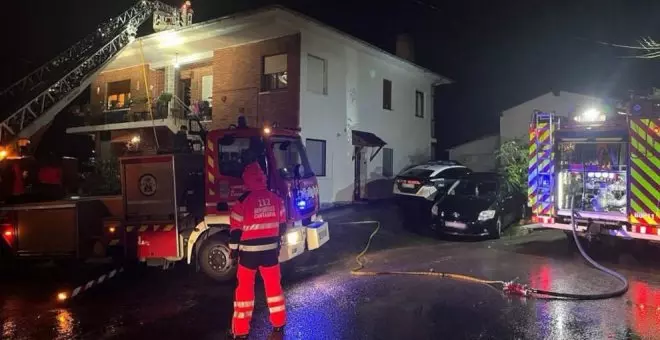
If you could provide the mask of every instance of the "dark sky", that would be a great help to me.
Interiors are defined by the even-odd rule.
[[[396,33],[408,32],[414,38],[418,63],[457,82],[440,90],[437,99],[441,123],[439,140],[442,148],[485,134],[497,132],[498,115],[502,110],[554,89],[573,91],[589,94],[622,94],[628,89],[660,86],[660,58],[656,61],[618,58],[630,51],[603,47],[593,42],[599,40],[633,45],[640,36],[652,36],[660,40],[660,0],[528,0],[524,1],[424,0],[430,6],[421,4],[416,0],[392,0],[388,2],[372,0],[340,0],[324,1],[302,0],[192,0],[197,22],[237,11],[274,3],[279,3],[309,15],[389,51],[393,51]],[[133,4],[134,0],[26,0],[12,3],[23,16],[3,20],[4,33],[5,46],[11,49],[13,63],[4,63],[2,83],[19,77],[69,46],[95,28],[100,22],[118,14]],[[166,0],[172,4],[179,4],[180,0]]]

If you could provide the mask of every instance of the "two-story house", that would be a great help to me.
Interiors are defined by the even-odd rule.
[[[200,23],[184,28],[152,34],[138,39],[126,48],[100,73],[91,88],[91,112],[85,125],[68,129],[69,133],[91,134],[95,136],[98,156],[119,155],[130,141],[139,140],[144,152],[154,152],[156,144],[162,147],[171,144],[173,134],[187,121],[183,117],[192,110],[199,111],[208,129],[225,128],[236,122],[239,116],[246,116],[249,125],[259,126],[276,122],[282,126],[300,128],[313,169],[320,183],[321,200],[325,203],[386,196],[391,194],[391,178],[405,166],[431,158],[433,140],[433,86],[450,83],[447,79],[408,61],[295,12],[277,6],[259,10]]]

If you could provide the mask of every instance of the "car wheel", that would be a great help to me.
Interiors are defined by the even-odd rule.
[[[502,221],[501,217],[498,216],[496,223],[491,233],[491,237],[495,239],[499,239],[501,237],[503,228]]]
[[[198,254],[198,262],[202,271],[209,277],[218,282],[226,282],[235,278],[236,266],[230,258],[230,250],[228,246],[228,238],[226,235],[220,234],[205,240]]]

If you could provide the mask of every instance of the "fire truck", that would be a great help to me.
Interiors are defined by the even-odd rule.
[[[577,229],[582,236],[589,237],[604,235],[656,242],[660,240],[660,102],[649,96],[632,96],[630,101],[619,107],[616,112],[604,113],[597,108],[591,108],[569,119],[562,119],[552,112],[534,112],[529,132],[528,204],[531,208],[533,221],[545,227],[572,231],[571,212],[576,212]]]
[[[112,259],[119,261],[139,260],[149,265],[167,267],[178,260],[197,264],[204,273],[219,281],[231,279],[235,268],[230,258],[227,241],[230,208],[245,190],[240,177],[247,157],[258,160],[267,175],[269,188],[285,200],[287,208],[287,229],[282,241],[280,260],[287,261],[307,251],[319,248],[329,240],[328,224],[317,214],[319,207],[318,184],[309,164],[298,130],[276,126],[248,127],[243,118],[229,128],[206,132],[193,116],[188,121],[190,133],[199,142],[195,150],[132,156],[120,159],[121,196],[97,197],[69,197],[53,201],[38,201],[0,206],[0,249],[16,259],[70,259],[86,262],[91,260]],[[4,110],[0,115],[0,156],[4,158],[17,152],[10,147],[18,140],[28,138],[47,127],[57,113],[70,103],[119,52],[134,40],[138,27],[153,15],[153,29],[159,31],[192,25],[192,10],[188,0],[179,9],[157,1],[141,0],[120,15],[99,26],[97,30],[55,58],[0,93],[0,102]]]

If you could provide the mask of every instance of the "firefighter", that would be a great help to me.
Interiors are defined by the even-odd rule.
[[[265,175],[257,161],[250,161],[245,168],[242,175],[247,190],[231,208],[230,221],[230,245],[232,261],[238,258],[237,280],[238,284],[235,293],[234,310],[232,324],[231,335],[237,339],[247,338],[254,304],[254,288],[256,272],[259,271],[264,282],[271,323],[276,333],[281,334],[286,323],[285,302],[280,280],[281,276],[280,271],[279,258],[280,241],[286,227],[286,216],[284,203],[281,198],[267,189],[267,180]]]

